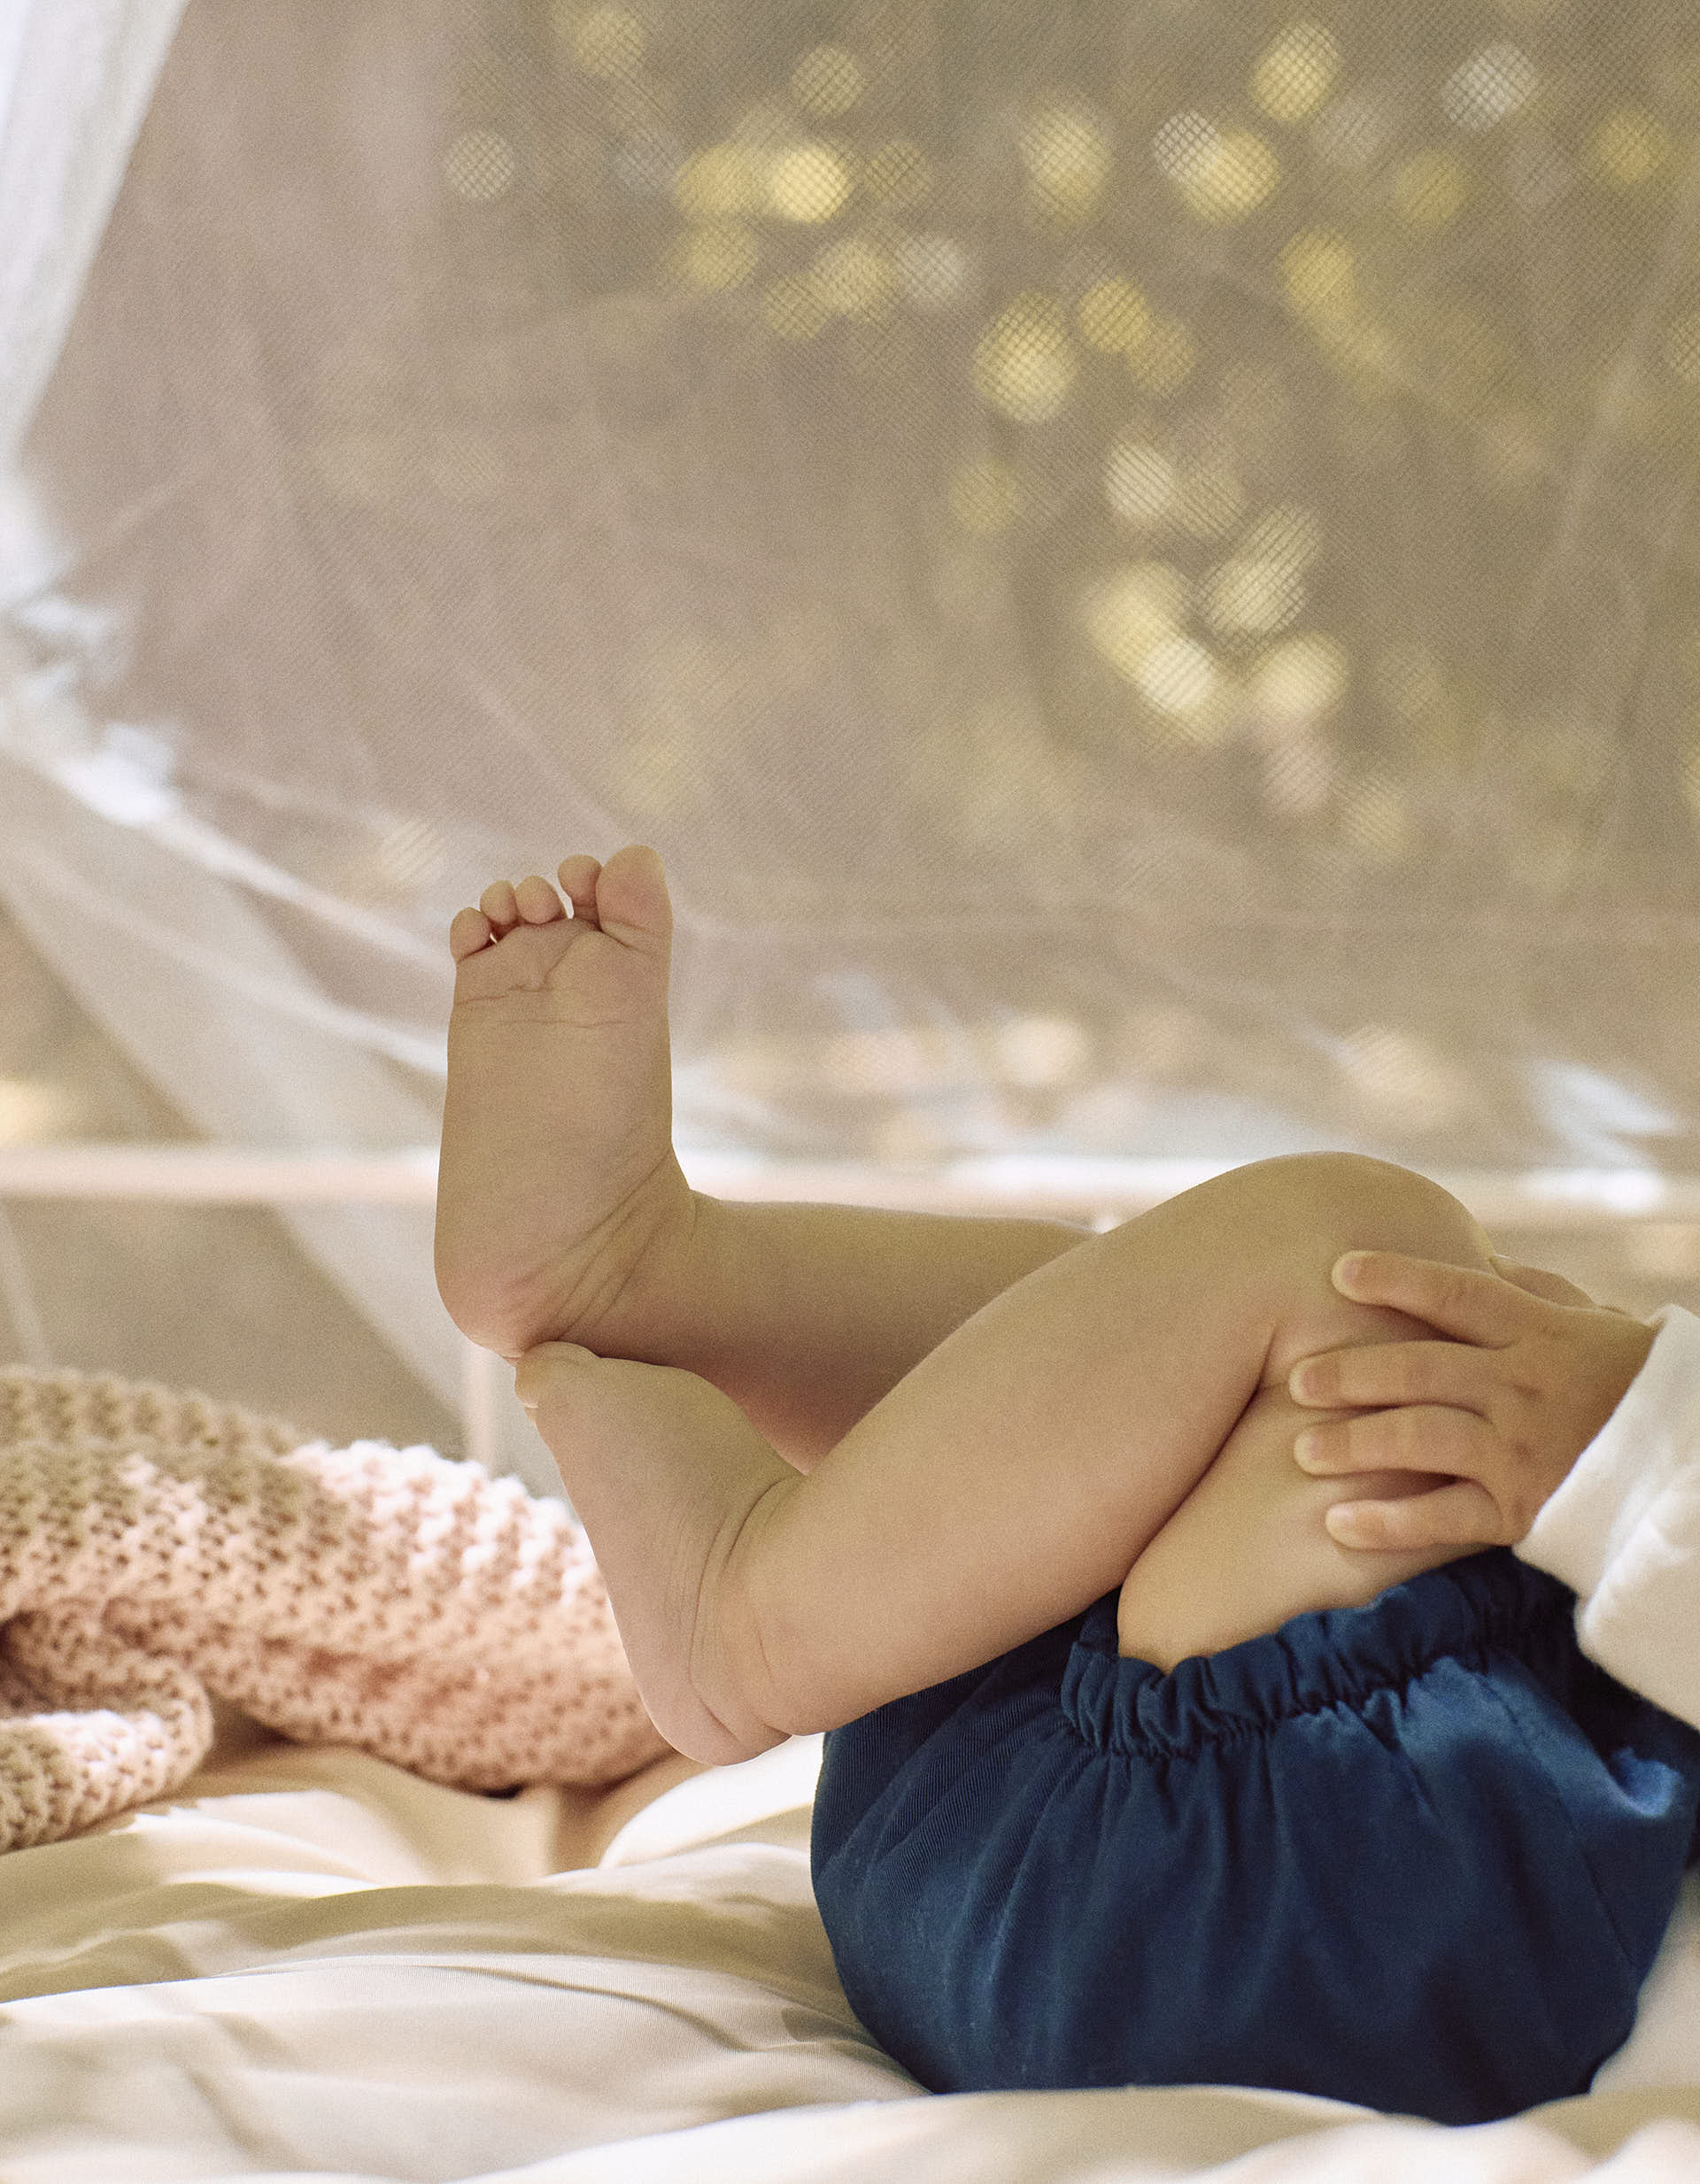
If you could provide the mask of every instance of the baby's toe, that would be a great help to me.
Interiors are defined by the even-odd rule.
[[[552,922],[564,915],[561,902],[553,887],[539,876],[530,875],[522,881],[514,892],[519,916],[528,924],[539,925]]]
[[[482,911],[468,907],[459,912],[450,924],[449,941],[452,956],[458,962],[476,953],[490,944],[493,937],[490,921]]]
[[[504,880],[492,883],[480,897],[478,907],[488,919],[496,938],[501,938],[519,922],[519,912],[514,887]]]
[[[563,860],[557,870],[560,888],[569,901],[575,919],[596,922],[596,892],[598,878],[602,868],[599,860],[586,853],[577,853]]]

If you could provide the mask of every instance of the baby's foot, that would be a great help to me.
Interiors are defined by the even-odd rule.
[[[596,1356],[580,1347],[551,1343],[527,1355],[516,1374],[516,1390],[556,1460],[569,1499],[591,1540],[640,1696],[657,1728],[678,1750],[712,1764],[734,1763],[784,1740],[788,1732],[766,1717],[774,1710],[749,1580],[761,1536],[785,1498],[805,1484],[726,1396],[701,1378],[682,1370]]]
[[[571,917],[553,887],[539,877],[496,884],[453,921],[449,939],[459,966],[452,1018],[436,1230],[437,1280],[451,1316],[473,1340],[514,1360],[542,1341],[574,1334],[618,1350],[622,1310],[630,1321],[634,1279],[690,1230],[692,1197],[671,1149],[667,996],[671,918],[661,861],[653,849],[633,845],[600,865],[591,856],[572,856],[558,868]]]

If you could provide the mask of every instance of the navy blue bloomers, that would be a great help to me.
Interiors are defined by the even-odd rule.
[[[1488,2121],[1587,2090],[1596,2069],[1627,2039],[1688,1864],[1699,1856],[1700,1734],[1609,1679],[1574,1644],[1571,1591],[1501,1547],[1422,1573],[1358,1609],[1318,1612],[1170,1672],[1117,1655],[1117,1594],[997,1660],[828,1733],[815,1809],[811,1864],[816,1897],[848,2000],[866,2028],[924,2086],[937,2092],[1197,2083],[1288,2088],[1457,2126]]]

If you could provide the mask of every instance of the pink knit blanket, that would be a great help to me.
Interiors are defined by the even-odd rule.
[[[669,1748],[643,1711],[587,1539],[562,1506],[429,1450],[363,1442],[338,1450],[228,1404],[104,1377],[0,1371],[0,1849],[58,1840],[172,1790],[193,1771],[212,1743],[214,1695],[295,1740],[352,1745],[437,1781],[483,1791],[536,1780],[596,1786],[619,1781]]]

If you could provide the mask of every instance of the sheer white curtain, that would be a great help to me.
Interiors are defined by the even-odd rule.
[[[1229,1161],[1316,1146],[1356,1146],[1433,1173],[1597,1183],[1599,1263],[1531,1237],[1525,1249],[1636,1308],[1700,1295],[1700,1019],[1679,997],[1700,978],[1700,33],[1680,6],[1499,0],[1260,9],[1232,0],[951,0],[800,11],[753,0],[191,0],[147,99],[175,8],[0,2],[0,896],[34,948],[196,1133],[238,1144],[392,1149],[436,1138],[448,996],[445,922],[489,879],[644,838],[665,854],[676,905],[675,1112],[686,1161],[746,1161],[753,1187],[854,1161],[900,1196],[1046,1165]],[[453,1405],[461,1352],[434,1293],[424,1209],[292,1212],[306,1252],[422,1386]]]
[[[186,0],[11,0],[0,12],[0,465],[10,465],[58,354]]]
[[[241,1145],[397,1148],[433,1142],[437,1112],[384,1058],[440,1076],[442,1040],[434,1024],[398,1025],[337,1004],[253,907],[253,896],[281,898],[390,954],[448,992],[441,952],[298,883],[188,814],[173,783],[166,746],[144,727],[91,718],[67,659],[84,667],[114,639],[112,621],[61,595],[55,582],[62,548],[13,466],[62,350],[185,0],[12,0],[0,10],[0,598],[13,626],[0,629],[0,900],[71,993],[205,1137]],[[445,1406],[460,1400],[466,1354],[434,1292],[428,1208],[291,1208],[282,1216],[308,1253]],[[498,1452],[545,1491],[559,1486],[517,1411],[506,1423],[514,1447]],[[58,660],[34,657],[20,636],[47,637]]]

